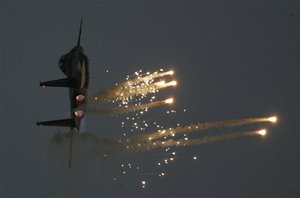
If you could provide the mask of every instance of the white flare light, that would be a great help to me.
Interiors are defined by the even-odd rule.
[[[276,123],[277,121],[277,117],[275,116],[271,116],[273,117],[269,117],[268,120],[273,123]]]
[[[257,133],[262,136],[265,136],[267,133],[266,129],[261,129],[263,130],[259,130]]]
[[[168,70],[168,75],[173,75],[174,73],[173,69],[172,71],[171,69],[169,72]]]
[[[165,103],[167,104],[171,104],[175,101],[174,100],[173,98],[169,98],[165,100]]]
[[[176,86],[177,85],[177,81],[172,81],[168,83],[170,86]]]

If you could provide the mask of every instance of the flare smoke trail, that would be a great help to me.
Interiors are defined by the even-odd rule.
[[[137,141],[135,142],[144,141],[150,141],[164,137],[167,137],[174,136],[177,134],[188,133],[196,131],[203,130],[211,128],[230,127],[244,125],[253,123],[270,122],[274,122],[278,121],[275,118],[277,117],[266,117],[268,118],[262,117],[264,118],[252,118],[240,119],[223,121],[213,122],[203,123],[193,124],[181,127],[181,126],[175,128],[171,128],[163,130],[159,130],[159,131],[148,134],[136,136],[130,138],[130,141]]]
[[[96,154],[98,157],[105,158],[109,156],[112,156],[125,151],[124,146],[120,144],[117,140],[105,138],[98,137],[97,135],[90,133],[83,132],[81,133],[73,134],[73,142],[77,144],[82,144],[88,146],[92,152]],[[68,144],[71,136],[71,133],[57,133],[53,136],[52,141],[52,145],[61,144]]]
[[[130,153],[143,152],[143,151],[161,148],[170,147],[197,146],[203,144],[213,143],[214,142],[226,140],[238,138],[256,136],[266,136],[266,130],[264,129],[262,130],[253,131],[247,132],[241,132],[221,135],[211,136],[206,136],[202,138],[190,139],[186,139],[175,140],[171,139],[164,141],[156,141],[142,142],[122,141],[121,139],[117,140],[101,138],[97,137],[95,134],[87,133],[81,133],[73,135],[74,141],[81,143],[91,141],[95,144],[91,146],[91,151],[101,158],[107,158],[117,155],[115,154]],[[70,137],[70,133],[65,134],[57,133],[52,140],[53,143],[66,143]]]
[[[228,134],[212,136],[206,136],[202,138],[192,139],[181,139],[176,141],[171,139],[166,141],[157,141],[145,143],[141,143],[130,147],[130,149],[135,151],[150,150],[159,148],[172,147],[173,147],[194,146],[211,143],[219,141],[222,141],[232,139],[245,137],[256,136],[260,135],[263,136],[262,131],[266,132],[263,130],[258,130],[260,131],[241,132]]]
[[[274,117],[260,118],[253,118],[232,120],[215,122],[198,124],[194,124],[183,127],[179,127],[172,129],[157,132],[151,134],[134,136],[130,138],[114,140],[114,139],[99,138],[95,134],[87,133],[82,133],[74,134],[73,138],[74,142],[76,141],[81,142],[85,142],[92,141],[94,144],[91,149],[97,156],[107,158],[107,156],[111,156],[120,153],[141,152],[145,150],[149,150],[158,148],[171,147],[175,146],[179,147],[186,146],[193,146],[225,140],[243,137],[255,136],[257,135],[266,136],[266,130],[253,131],[247,132],[235,133],[213,136],[207,136],[202,138],[192,139],[185,138],[179,140],[169,139],[165,141],[155,140],[162,137],[173,136],[177,134],[188,132],[192,132],[196,130],[201,130],[216,127],[226,127],[235,126],[259,122],[270,122],[274,123],[277,122],[277,117],[273,116]],[[71,137],[71,133],[64,133],[66,134],[57,133],[52,140],[53,143],[64,143],[68,142],[69,138]],[[171,102],[171,99],[167,99],[164,103]]]
[[[139,105],[135,105],[122,107],[118,107],[109,109],[98,109],[100,108],[90,106],[86,108],[86,111],[90,113],[104,115],[110,115],[112,116],[117,115],[130,113],[136,111],[144,110],[155,107],[162,106],[168,104],[172,104],[173,102],[173,98],[169,98],[169,99],[153,102],[148,103]]]

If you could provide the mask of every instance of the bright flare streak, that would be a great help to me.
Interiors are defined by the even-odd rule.
[[[142,187],[142,188],[146,188],[146,183],[147,185],[146,181],[141,181]]]
[[[174,101],[174,99],[173,98],[169,98],[164,100],[153,102],[137,105],[125,106],[125,108],[123,107],[118,107],[107,109],[98,108],[97,106],[90,105],[84,109],[86,110],[86,111],[90,113],[102,115],[118,115],[125,114],[137,111],[148,109],[156,107],[161,106],[168,104],[172,104]]]
[[[144,143],[142,148],[148,150],[156,149],[157,148],[174,147],[193,146],[197,146],[203,144],[213,143],[215,142],[233,139],[261,135],[260,133],[264,131],[261,130],[259,131],[242,132],[227,134],[212,136],[206,136],[202,138],[199,138],[187,140],[182,139],[175,141],[171,139],[162,143],[162,141],[158,141],[154,142],[157,144]],[[196,159],[194,158],[193,158],[194,160]]]
[[[174,100],[173,98],[168,98],[170,99],[166,99],[165,102],[167,104],[171,104],[175,101]]]
[[[172,81],[165,84],[171,86],[176,86],[177,85],[177,81]]]
[[[257,135],[258,134],[262,136],[265,136],[267,133],[266,129],[262,129],[262,130],[257,131]]]
[[[231,127],[245,125],[253,123],[270,122],[269,118],[245,118],[247,119],[242,119],[230,120],[213,122],[192,124],[185,126],[180,126],[173,128],[166,129],[166,132],[163,134],[157,131],[158,132],[153,132],[149,134],[135,136],[130,139],[133,141],[143,141],[148,140],[148,137],[151,137],[153,141],[154,140],[159,139],[163,137],[172,137],[173,135],[186,133],[190,133],[207,129],[214,128]]]

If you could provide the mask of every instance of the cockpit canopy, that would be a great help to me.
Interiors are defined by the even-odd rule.
[[[67,75],[67,69],[66,71],[67,63],[70,62],[71,62],[72,57],[74,57],[76,50],[77,47],[75,46],[70,52],[60,57],[59,62],[58,60],[58,65],[61,71],[66,75]],[[83,51],[83,49],[80,45],[79,47],[79,57],[80,55],[80,54],[84,54]]]
[[[66,55],[61,56],[59,60],[58,65],[61,71],[65,74],[66,74],[66,63],[65,65],[66,61],[66,56],[69,54],[64,54]]]

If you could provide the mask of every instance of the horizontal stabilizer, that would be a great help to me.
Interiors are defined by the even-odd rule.
[[[75,82],[73,78],[65,78],[63,79],[54,80],[50,81],[40,82],[40,86],[45,87],[51,86],[52,87],[75,87]]]
[[[51,126],[66,127],[75,127],[75,123],[74,119],[63,119],[59,120],[55,120],[49,121],[37,122],[37,126]]]

